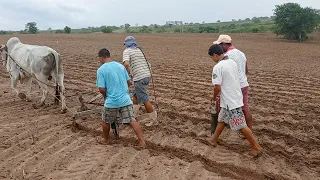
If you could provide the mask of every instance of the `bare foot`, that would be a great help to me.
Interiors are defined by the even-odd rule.
[[[210,144],[212,147],[216,147],[217,146],[217,142],[212,142],[210,138],[207,138],[205,139],[209,146]]]
[[[104,138],[99,136],[100,137],[96,137],[96,140],[99,144],[104,145],[108,145],[109,144],[109,140],[105,140]]]
[[[252,151],[249,153],[244,156],[246,156],[250,159],[255,159],[259,157],[263,154],[263,150],[260,146],[257,148],[252,148]]]
[[[144,149],[146,148],[146,144],[145,141],[139,141],[138,147]]]
[[[138,145],[142,147],[147,147],[146,142],[144,141],[139,141],[139,144]]]
[[[226,144],[225,141],[224,141],[220,139],[218,139],[217,144],[223,146]]]

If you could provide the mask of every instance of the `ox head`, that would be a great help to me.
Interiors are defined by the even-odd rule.
[[[0,48],[0,57],[3,63],[4,68],[6,65],[8,54],[8,49],[6,45],[2,45]]]
[[[21,43],[20,39],[16,37],[12,37],[7,41],[6,45],[2,45],[0,48],[0,58],[3,62],[3,66],[6,66],[8,59],[8,53],[9,55],[16,44]]]

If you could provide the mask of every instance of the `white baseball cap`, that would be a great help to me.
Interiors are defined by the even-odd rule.
[[[218,39],[219,40],[214,41],[213,44],[230,43],[232,42],[232,41],[231,37],[228,35],[220,35]]]

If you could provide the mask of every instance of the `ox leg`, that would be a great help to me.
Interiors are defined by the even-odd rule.
[[[47,77],[43,75],[42,75],[35,76],[42,82],[38,82],[38,83],[40,86],[43,93],[42,96],[40,103],[40,106],[44,106],[45,104],[45,100],[48,94],[48,86],[45,84],[48,84],[48,77]]]
[[[27,78],[25,82],[26,82],[27,90],[27,97],[26,101],[31,102],[31,91],[32,81],[32,77],[28,77],[30,78]]]
[[[62,111],[60,112],[65,113],[67,110],[65,99],[65,89],[63,81],[64,77],[64,75],[63,74],[59,74],[57,80],[58,85],[61,87],[60,98],[62,106]]]
[[[40,83],[41,88],[43,92],[42,97],[40,102],[40,106],[44,106],[45,104],[45,100],[48,94],[48,86],[44,84]]]
[[[27,96],[23,93],[20,93],[18,89],[17,88],[17,84],[19,80],[19,75],[20,77],[19,71],[12,71],[11,74],[11,85],[12,89],[14,89],[16,93],[16,95],[22,99],[25,99],[26,97]]]
[[[11,86],[13,90],[15,90],[17,96],[19,94],[19,90],[17,88],[18,77],[17,79],[13,77],[11,77]]]

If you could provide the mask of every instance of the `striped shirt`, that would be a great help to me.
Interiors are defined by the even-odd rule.
[[[240,84],[241,88],[243,88],[249,86],[247,79],[246,72],[246,57],[244,53],[237,49],[235,49],[232,45],[228,50],[225,55],[226,55],[231,59],[233,59],[236,63],[238,68]]]
[[[133,81],[138,81],[142,79],[147,77],[151,77],[151,72],[150,74],[149,65],[151,69],[151,67],[150,62],[148,67],[147,61],[139,48],[126,48],[123,53],[123,62],[125,61],[129,61],[131,73],[132,73]]]

